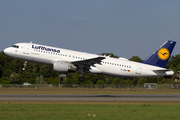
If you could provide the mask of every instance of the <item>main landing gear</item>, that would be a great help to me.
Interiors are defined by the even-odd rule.
[[[79,81],[82,82],[84,81],[83,71],[83,67],[82,67],[78,70],[81,75],[79,78]]]
[[[84,81],[84,76],[82,75],[79,77],[79,81],[82,82]]]

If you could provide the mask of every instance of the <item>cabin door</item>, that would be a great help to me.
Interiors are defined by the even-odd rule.
[[[141,64],[137,64],[136,73],[136,74],[140,75],[141,74],[141,70],[142,66]]]
[[[29,54],[30,45],[28,43],[26,46],[25,44],[24,53],[25,54]]]

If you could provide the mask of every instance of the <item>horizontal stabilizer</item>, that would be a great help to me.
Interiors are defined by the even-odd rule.
[[[168,76],[172,76],[174,73],[174,71],[169,69],[162,69],[160,70],[151,70],[154,72],[159,76],[164,76],[164,75]]]

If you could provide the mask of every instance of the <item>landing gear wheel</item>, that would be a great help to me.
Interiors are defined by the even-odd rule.
[[[80,82],[83,82],[84,81],[84,77],[82,76],[80,76],[79,79]]]

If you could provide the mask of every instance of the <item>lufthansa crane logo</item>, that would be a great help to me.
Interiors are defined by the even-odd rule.
[[[167,60],[168,59],[170,54],[168,49],[166,48],[161,48],[158,52],[158,57],[162,60]]]

